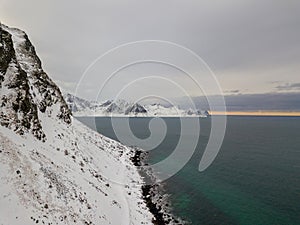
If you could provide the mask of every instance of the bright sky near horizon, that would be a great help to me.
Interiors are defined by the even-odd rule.
[[[160,40],[169,41],[184,46],[199,55],[208,65],[212,70],[220,84],[222,91],[226,94],[250,94],[276,92],[300,92],[300,1],[296,0],[279,1],[263,0],[226,0],[222,1],[200,0],[183,1],[177,0],[154,1],[144,0],[108,1],[104,0],[96,1],[89,0],[83,1],[59,0],[48,1],[28,0],[24,1],[10,0],[0,0],[0,19],[4,24],[25,30],[34,44],[46,70],[53,79],[63,88],[74,93],[77,84],[87,68],[95,59],[109,50],[124,43],[143,40]],[[162,75],[180,85],[192,96],[200,94],[195,85],[188,82],[186,76],[173,68],[168,68],[164,65],[136,65],[120,71],[114,82],[106,89],[104,99],[116,94],[111,90],[124,88],[129,82],[138,80],[140,76],[157,76]],[[93,99],[96,93],[99,94],[99,88],[108,76],[104,68],[111,66],[101,64],[99,72],[96,68],[83,86],[82,97]],[[146,87],[158,87],[159,91],[158,95],[179,95],[179,92],[169,92],[172,88],[156,80],[145,80],[130,87],[130,94],[144,91]],[[182,61],[190,61],[179,53],[172,53],[175,60]],[[114,56],[110,63],[120,60]],[[125,53],[119,57],[128,57]]]

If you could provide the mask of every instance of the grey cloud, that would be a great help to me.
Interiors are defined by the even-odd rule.
[[[229,93],[234,94],[240,93],[240,90],[228,90],[230,91],[225,91],[225,93]]]
[[[98,0],[76,1],[68,0],[62,1],[56,0],[44,2],[33,0],[22,1],[14,0],[8,0],[1,4],[0,13],[2,21],[8,25],[24,29],[29,35],[42,59],[45,69],[54,80],[59,80],[69,83],[78,81],[90,63],[97,57],[114,47],[127,42],[148,39],[157,39],[171,41],[190,48],[205,60],[215,73],[218,79],[224,79],[230,81],[227,83],[235,84],[238,77],[243,77],[242,80],[252,80],[251,84],[239,82],[244,86],[230,86],[226,83],[221,87],[225,90],[249,89],[253,92],[258,92],[257,87],[260,83],[280,79],[274,72],[264,72],[272,69],[291,68],[285,79],[289,82],[300,82],[299,74],[297,74],[300,57],[300,1],[294,0],[281,1],[263,0],[247,0],[243,1],[233,0],[216,1],[206,0],[201,1],[197,0],[185,1],[180,0],[148,1],[132,0],[120,1]],[[264,86],[265,92],[272,91],[273,86]],[[238,71],[234,75],[230,75],[231,71]],[[288,73],[284,70],[282,76]]]
[[[291,90],[300,90],[300,83],[287,83],[285,84],[276,86],[276,89],[281,91],[284,90],[290,91]]]
[[[263,94],[241,95],[237,95],[225,96],[225,100],[227,105],[227,109],[233,111],[238,110],[236,111],[243,110],[272,110],[295,111],[300,111],[300,93],[268,93],[267,94]]]
[[[278,93],[256,94],[237,94],[224,96],[225,98],[226,106],[228,111],[252,111],[263,110],[286,111],[300,111],[300,93],[293,92],[291,93]],[[197,107],[203,109],[209,109],[209,105],[206,98],[202,96],[194,97],[193,99]],[[188,107],[185,102],[187,102],[185,98],[177,99],[183,107]],[[211,96],[212,104],[214,104],[214,100],[215,96]]]

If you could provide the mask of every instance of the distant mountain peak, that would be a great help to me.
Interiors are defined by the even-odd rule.
[[[134,114],[134,115],[141,114],[146,114],[147,112],[148,111],[144,108],[145,107],[139,104],[140,103],[136,103],[132,105],[127,108],[125,112],[125,115]]]
[[[128,116],[139,117],[137,116],[145,117],[170,116],[177,117],[189,116],[206,117],[207,115],[202,111],[198,109],[194,110],[193,109],[185,110],[178,108],[180,107],[169,105],[170,106],[165,106],[160,103],[156,103],[147,105],[143,105],[140,103],[127,101],[123,99],[111,100],[107,100],[101,103],[92,103],[86,100],[74,96],[73,98],[65,97],[68,105],[73,112],[75,116]],[[65,96],[69,96],[71,94],[65,94]]]

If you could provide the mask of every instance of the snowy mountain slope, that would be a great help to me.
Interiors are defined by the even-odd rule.
[[[175,106],[167,107],[160,104],[142,105],[138,103],[134,103],[128,102],[124,100],[118,100],[114,101],[112,100],[108,100],[102,103],[92,102],[85,100],[68,93],[69,94],[64,94],[67,103],[69,107],[72,111],[75,116],[130,116],[137,117],[135,116],[144,117],[154,117],[158,116],[171,117],[197,116],[198,117],[208,117],[208,111],[194,110],[190,109],[186,110],[180,109]]]
[[[71,113],[58,88],[42,69],[40,60],[36,55],[35,51],[26,34],[22,31],[2,25],[0,31],[1,42],[0,53],[0,103],[1,107],[0,116],[0,224],[21,225],[40,224],[152,224],[153,217],[143,200],[141,187],[144,182],[129,157],[134,154],[132,150],[91,130],[72,118]]]
[[[87,108],[93,109],[97,105],[90,102],[83,99],[77,97],[68,93],[63,95],[66,102],[68,105],[69,109],[71,109],[71,111],[76,112],[81,111]],[[75,103],[77,104],[72,104]]]
[[[142,199],[141,189],[142,181],[137,171],[132,165],[128,157],[132,154],[129,149],[113,141],[94,133],[76,121],[66,129],[54,120],[45,116],[43,122],[52,125],[46,128],[48,137],[45,143],[39,141],[30,135],[22,137],[5,128],[0,127],[1,139],[1,164],[0,168],[1,174],[1,211],[0,224],[32,224],[38,220],[45,223],[70,224],[142,224],[140,223],[151,224],[152,217]],[[121,184],[115,183],[109,179],[122,180]]]

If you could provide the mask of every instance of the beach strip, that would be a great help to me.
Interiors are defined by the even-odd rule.
[[[210,111],[209,114],[212,115],[218,115],[237,116],[278,116],[295,117],[300,117],[300,112],[281,111],[225,111],[227,112],[219,111]]]

